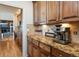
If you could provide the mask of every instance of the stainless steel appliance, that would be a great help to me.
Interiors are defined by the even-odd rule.
[[[53,33],[49,32],[45,32],[47,33],[44,35],[49,36],[56,38],[54,41],[64,44],[66,44],[70,42],[71,42],[70,33],[70,28],[68,27],[63,27],[60,25],[55,25],[55,28],[52,28]],[[54,29],[54,30],[53,31],[53,29]]]

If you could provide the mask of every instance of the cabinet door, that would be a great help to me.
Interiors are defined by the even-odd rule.
[[[41,1],[39,2],[38,3],[39,9],[38,7],[39,11],[39,13],[38,11],[39,15],[40,24],[46,24],[46,1]]]
[[[67,21],[73,21],[78,20],[78,2],[76,1],[62,1],[64,2],[60,2],[60,20]]]
[[[47,57],[51,56],[50,53],[50,52],[45,51],[45,50],[40,48],[40,57]]]
[[[37,25],[39,24],[39,14],[38,16],[39,12],[38,14],[39,10],[38,8],[39,8],[38,2],[33,2],[33,13],[34,17],[33,15],[34,19],[34,24]]]
[[[52,51],[50,52],[52,52],[52,56],[57,57],[73,57],[71,56],[75,57],[73,55],[66,53],[56,48],[52,47]]]
[[[45,57],[46,55],[46,57],[50,56],[51,48],[51,47],[45,44],[40,42],[39,46],[40,48],[40,55],[41,57]]]
[[[48,1],[47,4],[47,19],[48,23],[53,23],[57,21],[59,17],[59,2],[55,1]]]
[[[33,48],[33,57],[39,57],[40,55],[39,47],[38,47],[34,45]]]
[[[40,1],[38,2],[34,2],[33,4],[34,8],[33,6],[34,10],[34,24],[45,24],[46,22],[46,1]]]
[[[51,49],[51,47],[45,44],[40,42],[39,47],[44,50],[50,53]]]

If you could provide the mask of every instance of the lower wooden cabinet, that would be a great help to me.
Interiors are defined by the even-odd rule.
[[[34,45],[33,46],[32,50],[33,48],[32,55],[33,53],[32,57],[40,57],[40,54],[39,47],[38,47]]]
[[[40,48],[40,57],[49,57],[50,56],[50,52],[46,51],[45,50]]]
[[[40,42],[39,47],[45,51],[50,52],[51,48],[51,47],[45,44]]]
[[[52,48],[51,52],[52,50],[51,56],[58,57],[72,57],[73,55],[66,53],[56,48],[52,47]]]
[[[31,39],[30,37],[30,42],[28,39],[28,53],[29,57],[74,57],[74,55],[69,54],[62,51],[58,49],[51,46],[45,44],[36,40],[36,41]],[[31,40],[32,40],[32,41],[31,42]]]
[[[39,46],[40,48],[40,56],[43,57],[49,57],[50,56],[51,48],[51,47],[45,44],[40,42]]]
[[[31,41],[32,40],[28,41],[28,53],[29,57],[46,57],[50,56],[50,50],[49,46],[46,45],[37,41],[33,40]],[[33,42],[32,43],[32,41],[33,41]],[[44,50],[44,48],[45,48],[45,49]]]

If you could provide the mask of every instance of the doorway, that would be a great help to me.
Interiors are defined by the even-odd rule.
[[[0,53],[1,51],[0,56],[4,56],[2,57],[6,56],[8,57],[11,56],[9,57],[14,56],[22,56],[22,9],[20,8],[15,7],[6,5],[0,4],[0,51],[1,49]]]

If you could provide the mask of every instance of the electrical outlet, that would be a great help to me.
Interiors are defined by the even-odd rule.
[[[73,32],[74,35],[78,35],[78,32],[76,31]]]

